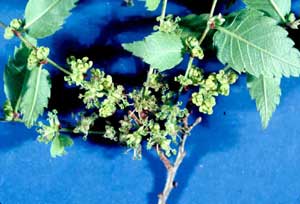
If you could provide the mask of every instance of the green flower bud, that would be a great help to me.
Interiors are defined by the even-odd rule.
[[[116,108],[115,104],[111,103],[110,100],[106,99],[105,99],[101,105],[101,108],[99,110],[99,116],[103,118],[106,118],[113,115],[116,110]]]
[[[209,76],[206,80],[205,79],[204,85],[203,85],[205,89],[209,91],[213,91],[217,90],[218,86],[218,84],[217,79],[215,74],[214,73],[210,75]]]
[[[41,122],[38,123],[38,127],[37,131],[39,134],[38,138],[37,138],[39,142],[42,142],[48,144],[48,143],[53,141],[53,139],[59,135],[60,135],[59,131],[60,127],[60,123],[57,116],[57,111],[55,110],[51,111],[53,112],[48,112],[48,119],[49,125],[45,125]]]
[[[174,80],[180,84],[182,86],[188,86],[193,84],[193,81],[190,79],[182,75],[180,75],[176,77],[175,78]]]
[[[296,21],[296,17],[294,13],[290,13],[289,15],[288,13],[286,20],[287,18],[287,22],[292,23]]]
[[[13,38],[14,37],[14,33],[12,28],[8,27],[5,29],[4,36],[4,38],[7,40],[9,40]]]
[[[238,80],[238,76],[235,72],[231,71],[228,73],[228,82],[229,84],[233,84]]]
[[[219,94],[226,96],[228,96],[230,92],[230,88],[229,84],[222,84],[219,88],[218,93],[219,91]]]
[[[46,60],[50,52],[50,49],[46,47],[39,47],[36,52],[36,55],[37,59],[41,61]]]
[[[90,128],[94,125],[94,121],[99,117],[95,114],[91,114],[93,115],[86,117],[82,115],[79,122],[76,127],[73,131],[73,132],[77,134],[80,133],[84,134],[83,139],[86,140],[89,133]]]
[[[162,32],[171,33],[175,32],[179,30],[179,24],[177,24],[181,21],[180,17],[177,17],[174,19],[173,15],[169,15],[165,17],[160,25],[161,26],[154,26],[154,30],[158,30]],[[161,17],[158,17],[157,20],[159,22],[161,22]]]
[[[116,135],[116,131],[115,131],[114,127],[107,125],[105,127],[105,135],[104,133],[103,137],[114,141],[117,141]]]
[[[16,30],[18,30],[22,27],[23,23],[24,22],[20,19],[13,19],[10,23],[10,27]]]
[[[84,80],[85,77],[84,77],[88,70],[93,66],[93,62],[88,60],[90,59],[87,57],[85,57],[81,59],[77,59],[73,56],[72,56],[67,59],[67,62],[71,69],[72,74],[68,75],[70,76],[65,77],[65,81],[67,81],[69,85],[74,84],[78,86],[83,84]],[[92,79],[93,81],[93,77],[92,75]]]
[[[4,103],[3,108],[5,119],[7,121],[13,121],[14,119],[14,111],[11,104],[9,100],[8,100]]]
[[[201,47],[197,46],[199,47],[195,47],[191,49],[191,53],[192,57],[195,57],[202,60],[204,57],[204,53]]]
[[[40,47],[35,50],[32,50],[28,58],[28,68],[31,69],[38,67],[42,63],[47,60],[47,58],[50,52],[50,49],[46,47]]]

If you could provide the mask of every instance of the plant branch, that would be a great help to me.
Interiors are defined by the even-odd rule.
[[[73,129],[66,128],[62,128],[58,131],[66,133],[70,133],[75,134],[73,131]],[[104,135],[105,133],[106,132],[96,131],[90,131],[87,133],[94,135]]]
[[[13,30],[14,33],[16,37],[18,37],[27,47],[37,50],[37,47],[35,46],[30,42],[23,36],[22,35],[21,33],[15,30]],[[66,74],[69,75],[72,73],[70,72],[64,68],[59,65],[49,58],[47,58],[46,61],[53,66]],[[4,23],[0,21],[0,27],[3,27],[1,28],[6,29],[7,27],[5,23],[4,25]]]
[[[201,47],[202,44],[210,30],[211,29],[209,24],[208,24],[210,19],[213,17],[215,9],[216,9],[216,7],[218,0],[214,0],[212,4],[212,5],[209,16],[206,28],[202,34],[199,41],[199,46]],[[187,78],[190,70],[191,69],[193,64],[194,58],[191,56],[189,59],[188,65],[186,70],[185,75],[184,77]],[[182,85],[179,90],[179,94],[177,95],[180,95],[183,89]]]
[[[167,168],[167,180],[166,180],[163,192],[159,194],[159,199],[158,204],[166,204],[166,202],[171,192],[177,185],[175,181],[175,177],[180,166],[186,155],[185,147],[187,139],[192,129],[196,126],[202,121],[201,117],[197,118],[195,122],[190,126],[188,126],[188,123],[187,116],[184,120],[184,127],[187,131],[183,134],[182,138],[174,164],[172,165],[166,166],[166,165],[164,161],[163,162],[165,166],[170,168]]]
[[[200,38],[199,42],[199,46],[201,46],[206,37],[210,30],[211,29],[209,24],[207,21],[207,25],[206,28],[202,34],[202,36]],[[215,9],[216,9],[216,7],[218,0],[214,0],[212,4],[212,5],[209,16],[208,20],[209,20],[213,17]]]
[[[163,0],[162,11],[161,10],[160,23],[160,27],[162,25],[165,19],[167,6],[168,0]]]

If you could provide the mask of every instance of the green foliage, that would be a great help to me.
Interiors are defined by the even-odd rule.
[[[44,110],[48,105],[48,101],[50,97],[50,93],[51,85],[48,71],[44,69],[43,70],[41,65],[40,67],[33,68],[32,70],[27,73],[26,85],[24,85],[22,92],[22,99],[20,104],[20,108],[21,112],[23,115],[23,119],[26,125],[26,126],[31,127],[35,122],[38,119],[39,115],[43,114]]]
[[[48,125],[46,125],[41,122],[38,123],[38,127],[37,132],[39,133],[38,140],[39,142],[44,143],[46,144],[51,143],[51,147],[50,152],[52,157],[62,156],[66,154],[65,148],[73,145],[73,141],[69,136],[61,135],[60,130],[60,122],[57,115],[57,111],[53,110],[52,112],[48,112],[48,116],[47,121],[48,119]]]
[[[185,143],[193,128],[201,122],[201,117],[197,118],[193,124],[189,124],[192,111],[196,106],[200,113],[211,115],[217,102],[216,98],[221,95],[227,97],[230,93],[230,88],[238,79],[238,74],[248,74],[248,86],[251,97],[255,100],[262,119],[263,128],[266,128],[272,115],[280,101],[280,84],[282,76],[300,76],[300,53],[294,46],[294,42],[288,37],[288,33],[281,25],[294,29],[298,28],[300,22],[291,11],[291,0],[244,0],[248,8],[224,17],[220,14],[214,15],[217,1],[213,1],[210,14],[190,15],[181,18],[170,14],[166,15],[167,0],[163,1],[162,12],[153,28],[155,32],[140,41],[123,44],[123,48],[150,65],[146,81],[140,86],[130,87],[115,83],[112,76],[93,66],[93,62],[87,57],[78,59],[73,56],[66,60],[69,69],[63,68],[48,57],[50,49],[46,47],[37,47],[35,38],[43,38],[51,35],[61,28],[65,20],[75,6],[77,0],[29,0],[25,12],[25,20],[13,19],[8,27],[0,21],[0,26],[5,29],[4,38],[9,39],[15,36],[22,41],[21,47],[15,49],[14,57],[10,57],[4,71],[4,87],[7,98],[3,108],[6,121],[22,121],[29,127],[37,124],[38,141],[46,144],[51,143],[50,153],[52,157],[62,156],[66,153],[65,148],[73,145],[73,140],[61,133],[82,134],[84,140],[88,139],[88,135],[97,134],[104,138],[121,144],[134,151],[134,158],[141,158],[145,143],[148,150],[155,149],[169,173],[166,186],[170,188],[163,190],[159,197],[159,203],[166,203],[166,192],[170,192],[174,186],[173,178],[185,155]],[[81,111],[67,127],[60,123],[56,110],[48,113],[48,124],[36,122],[48,104],[51,88],[49,72],[42,67],[48,63],[65,73],[65,81],[70,85],[79,89],[79,96],[84,106]],[[215,46],[217,50],[211,49],[208,56],[217,51],[217,57],[226,67],[216,72],[208,72],[205,67],[200,68],[195,65],[195,61],[202,61],[207,50]],[[185,73],[170,77],[169,72],[162,72],[173,68],[182,62],[184,54],[189,56],[189,60]],[[152,12],[159,7],[161,0],[146,0],[146,8]],[[181,100],[183,90],[190,96],[188,105]],[[123,0],[129,5],[133,5],[133,0]],[[168,157],[176,155],[174,164]],[[74,127],[68,127],[72,124],[78,124]]]
[[[275,19],[279,22],[285,22],[285,17],[290,13],[291,9],[291,0],[243,0],[248,7],[251,8],[259,10],[264,12],[271,17]]]
[[[191,37],[192,36],[198,39],[205,29],[206,29],[207,23],[209,19],[209,14],[203,14],[199,15],[193,14],[191,14],[184,17],[182,17],[180,22],[179,23],[180,29],[182,29],[182,30],[181,34],[183,38]]]
[[[73,145],[73,141],[69,136],[61,135],[57,135],[52,142],[50,152],[52,157],[62,156],[66,154],[65,148]]]
[[[160,71],[164,71],[172,68],[180,63],[183,59],[182,54],[183,45],[179,35],[173,33],[155,32],[141,41],[137,41],[132,43],[124,44],[123,43],[123,47],[127,50],[131,52],[136,56],[141,58],[152,67],[157,69]]]
[[[23,86],[23,85],[25,81],[27,70],[27,59],[31,51],[31,49],[29,49],[25,46],[22,43],[19,48],[17,46],[15,49],[14,57],[10,58],[9,57],[8,63],[5,67],[4,74],[4,89],[6,96],[10,102],[12,106],[13,109],[15,109],[22,92]]]
[[[65,20],[70,14],[70,10],[74,8],[75,4],[78,0],[29,0],[26,7],[25,14],[26,23],[24,28],[29,30],[29,35],[35,38],[44,38],[53,34],[62,27]]]
[[[233,20],[223,27],[217,27],[218,33],[217,31],[214,37],[214,43],[218,50],[217,58],[224,64],[228,63],[229,66],[239,72],[246,72],[257,77],[261,75],[268,76],[274,75],[278,77],[285,76],[299,76],[300,72],[300,54],[298,50],[293,47],[294,43],[291,39],[287,37],[287,31],[277,25],[275,21],[268,17],[263,16],[262,13],[252,10],[244,10],[237,13],[233,14]]]
[[[161,1],[162,0],[146,0],[146,6],[149,11],[153,11],[157,9]]]
[[[279,105],[280,101],[280,97],[281,93],[280,84],[281,79],[279,78],[261,76],[257,78],[253,76],[249,75],[248,76],[248,80],[247,85],[249,89],[252,99],[256,101],[257,109],[259,110],[262,122],[263,127],[266,128],[272,115],[275,110],[277,105]]]

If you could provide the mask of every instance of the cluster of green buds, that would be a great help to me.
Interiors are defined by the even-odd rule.
[[[28,58],[28,67],[30,70],[40,66],[41,64],[45,64],[47,61],[48,55],[49,57],[50,50],[49,48],[41,46],[36,49],[33,49],[30,54]]]
[[[179,32],[180,31],[179,26],[179,22],[182,20],[178,16],[174,18],[174,16],[172,15],[168,15],[163,19],[162,23],[161,20],[161,16],[157,17],[157,21],[161,23],[158,27],[158,25],[154,26],[154,30],[158,30],[162,32],[169,33]]]
[[[221,95],[228,96],[230,91],[230,85],[235,83],[237,80],[238,76],[235,72],[231,71],[225,72],[224,70],[220,70],[218,74],[214,73],[210,74],[207,78],[202,80],[200,84],[199,92],[196,92],[192,94],[192,103],[199,107],[199,112],[203,112],[202,113],[211,115],[213,112],[213,108],[216,104],[216,100],[215,97],[219,95]]]
[[[225,19],[221,13],[219,14],[218,15],[213,17],[209,19],[208,24],[210,28],[210,29],[214,29],[218,26],[220,26],[224,24],[225,20]]]
[[[287,15],[286,20],[289,27],[293,29],[298,29],[300,25],[300,19],[298,20],[297,21],[295,14],[293,13],[291,13]]]
[[[164,104],[160,107],[160,111],[155,114],[156,118],[161,121],[165,121],[164,125],[165,127],[165,129],[168,135],[172,136],[175,142],[179,131],[181,130],[181,125],[183,118],[185,118],[188,114],[188,110],[186,109],[180,109],[181,103],[178,103],[173,105],[169,104]]]
[[[49,123],[49,125],[46,125],[41,122],[38,123],[38,127],[37,132],[39,133],[38,140],[40,142],[48,144],[48,143],[53,141],[55,137],[59,136],[60,132],[59,133],[60,127],[60,123],[57,116],[57,111],[55,110],[51,111],[53,112],[48,112],[48,117],[47,119]]]
[[[118,105],[122,109],[128,106],[127,98],[124,92],[124,87],[120,85],[115,87],[111,76],[106,74],[102,71],[93,67],[92,69],[93,63],[87,56],[81,59],[76,59],[73,55],[67,61],[70,66],[72,72],[69,76],[65,77],[65,81],[70,85],[74,84],[85,90],[85,92],[79,95],[79,98],[82,99],[87,109],[95,108],[99,109],[99,116],[105,118],[113,115],[116,110]],[[90,69],[90,77],[88,77],[88,72]]]
[[[98,117],[98,115],[94,113],[94,114],[90,115],[92,116],[87,116],[81,115],[81,117],[76,127],[73,131],[73,132],[77,134],[80,133],[84,134],[83,139],[86,140],[88,136],[90,128],[93,126],[95,121]]]
[[[149,121],[149,129],[151,134],[147,141],[147,149],[150,149],[156,146],[157,146],[162,150],[163,150],[166,155],[168,157],[172,155],[172,154],[176,154],[176,150],[171,147],[172,140],[168,138],[168,134],[166,130],[161,129],[160,124],[153,121]]]
[[[88,57],[84,57],[81,59],[77,59],[73,56],[72,56],[67,59],[67,64],[69,65],[71,70],[71,74],[68,76],[67,76],[64,78],[66,82],[70,85],[74,84],[78,86],[82,85],[82,83],[83,83],[88,70],[93,67],[93,62],[89,60],[89,58]]]
[[[139,149],[140,148],[143,137],[146,137],[144,136],[148,135],[148,131],[146,127],[145,126],[141,126],[136,129],[132,131],[127,134],[121,134],[120,136],[120,140],[121,142],[126,144],[129,148],[135,149]]]
[[[167,84],[162,83],[162,77],[161,73],[153,73],[149,75],[148,78],[147,82],[144,83],[144,86],[147,87],[151,88],[152,89],[156,92],[157,92],[164,87],[168,86],[167,85]]]
[[[140,90],[134,90],[128,95],[130,99],[131,99],[134,101],[134,105],[137,112],[141,112],[146,111],[153,112],[157,110],[158,108],[157,101],[156,97],[152,94],[151,90],[147,89],[144,89]]]
[[[114,127],[109,125],[106,125],[105,128],[105,134],[102,136],[105,138],[113,141],[117,141],[119,139],[116,137],[116,133],[117,133]]]
[[[107,97],[101,104],[100,106],[99,113],[100,117],[106,118],[107,117],[111,116],[116,112],[117,108],[117,106],[123,109],[130,105],[129,104],[127,100],[127,96],[124,93],[125,90],[123,86],[119,85],[117,87],[113,88],[108,92]]]
[[[192,57],[197,58],[201,60],[204,58],[204,54],[203,50],[200,46],[200,44],[197,38],[195,37],[189,36],[191,37],[186,38],[185,43],[187,50],[191,55]]]
[[[175,77],[175,81],[179,83],[180,85],[184,87],[189,86],[197,86],[201,84],[203,80],[204,76],[204,72],[203,69],[201,69],[193,65],[192,66],[189,70],[187,74],[187,76],[181,75]]]
[[[9,23],[11,24],[7,27],[6,28],[4,34],[4,38],[8,40],[12,39],[15,35],[15,31],[20,31],[24,25],[24,22],[20,19],[14,19]]]
[[[83,81],[81,82],[82,86],[81,88],[85,90],[84,94],[80,94],[78,98],[83,99],[84,104],[86,104],[87,109],[90,109],[95,107],[98,108],[100,107],[100,103],[99,99],[105,96],[113,87],[112,77],[109,75],[104,75],[106,74],[98,69],[91,68],[91,75],[90,80]]]
[[[5,102],[3,106],[3,109],[4,113],[5,121],[13,121],[14,119],[14,111],[10,101],[9,100],[5,101]]]

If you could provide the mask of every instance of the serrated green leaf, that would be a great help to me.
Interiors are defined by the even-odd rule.
[[[155,11],[158,7],[161,1],[162,0],[146,0],[146,6],[149,11]]]
[[[73,141],[70,137],[61,135],[57,136],[56,136],[52,142],[50,152],[51,156],[54,158],[58,156],[64,156],[62,155],[66,154],[65,148],[73,145]]]
[[[253,77],[255,76],[248,75],[247,80],[247,86],[249,90],[252,99],[256,101],[256,105],[261,117],[263,127],[266,128],[268,125],[269,121],[280,102],[281,91],[280,86],[280,84],[281,78],[267,77],[260,76],[259,78]]]
[[[270,18],[265,16],[260,12],[253,10],[243,10],[243,11],[236,13],[232,21],[223,27],[217,27],[217,31],[214,36],[214,44],[218,50],[217,58],[224,64],[227,64],[234,69],[239,72],[245,71],[257,77],[261,75],[268,76],[275,76],[280,77],[283,75],[287,77],[292,76],[299,76],[300,72],[300,52],[294,47],[294,43],[291,39],[287,37],[288,32],[276,24],[276,21]]]
[[[179,64],[183,60],[182,53],[183,45],[180,36],[174,33],[170,33],[156,32],[145,38],[144,40],[126,44],[122,45],[125,50],[132,52],[136,56],[141,58],[152,67],[157,69],[161,71],[167,70],[172,68]]]
[[[70,10],[74,8],[75,4],[78,0],[29,0],[26,7],[25,13],[25,17],[26,21],[25,28],[29,30],[29,35],[35,38],[43,38],[51,35],[61,28],[65,20],[70,14]]]
[[[285,22],[285,16],[289,14],[291,10],[291,0],[243,0],[248,7],[251,8],[259,10],[264,12],[271,17],[277,20],[277,21],[281,21]]]
[[[20,105],[21,112],[23,115],[23,119],[26,125],[26,126],[31,127],[35,122],[38,119],[39,115],[43,114],[44,108],[48,107],[48,101],[50,97],[50,93],[51,85],[48,71],[44,69],[43,70],[41,65],[39,68],[35,68],[30,71],[27,72],[27,75],[26,84],[23,88],[22,95],[22,99]]]
[[[22,44],[21,45],[21,46],[15,48],[14,56],[13,58],[9,58],[8,63],[5,67],[4,74],[4,90],[7,98],[11,103],[13,110],[16,106],[20,97],[25,78],[27,70],[26,68],[27,66],[27,59],[29,55],[31,50]]]

